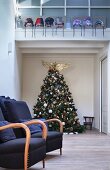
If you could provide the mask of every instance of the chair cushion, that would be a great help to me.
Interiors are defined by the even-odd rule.
[[[28,107],[26,103],[27,102],[21,101],[14,101],[16,102],[10,101],[5,101],[5,106],[8,112],[8,121],[11,122],[16,122],[14,123],[19,122],[20,119],[27,120],[33,119],[32,118],[32,117]]]
[[[9,119],[8,116],[8,114],[7,109],[5,105],[5,101],[9,101],[13,102],[17,100],[13,99],[10,99],[10,97],[0,96],[0,107],[2,111],[4,117],[7,121]]]
[[[48,140],[55,139],[61,137],[62,137],[63,133],[62,132],[52,131],[48,131],[47,136],[47,140],[50,139]],[[32,134],[32,137],[39,137],[39,139],[42,135],[42,133],[38,132],[40,133],[36,133]]]
[[[48,130],[48,122],[45,122],[47,120],[44,118],[38,118],[40,119],[34,118],[34,120],[39,120],[43,121],[47,127]],[[39,123],[39,125],[41,128],[42,130],[42,127]]]
[[[28,125],[29,130],[30,128],[31,134],[37,133],[37,132],[41,132],[43,130],[41,129],[41,125],[40,124],[32,124],[32,125]],[[20,123],[26,122],[31,120],[24,120],[24,119],[21,119],[19,120]],[[32,120],[32,119],[31,119]]]
[[[5,107],[4,101],[6,100],[5,97],[1,97],[0,95],[0,107],[3,113],[5,114],[3,115],[7,117],[7,111]]]
[[[0,107],[0,121],[4,121],[5,120],[1,109]]]
[[[10,140],[16,139],[16,137],[12,128],[10,128],[0,131],[0,141],[2,142],[6,142]],[[6,121],[0,121],[0,127],[3,126],[10,124]]]
[[[46,142],[46,151],[47,153],[52,151],[58,149],[62,148],[62,141],[63,133],[55,131],[48,131]],[[43,133],[34,133],[36,134],[32,134],[32,138],[41,138],[42,134]]]
[[[24,152],[25,138],[19,138],[17,139],[8,141],[4,143],[0,144],[0,154],[16,153],[19,153]],[[45,140],[41,138],[31,138],[30,143],[30,151],[33,150],[33,151],[38,148],[43,147],[41,146],[45,145]]]

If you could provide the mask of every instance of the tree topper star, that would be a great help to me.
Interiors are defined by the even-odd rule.
[[[65,69],[69,67],[69,64],[65,64],[54,62],[53,63],[51,62],[52,63],[48,62],[42,61],[42,65],[49,69],[55,69],[53,70],[63,71],[61,70]]]

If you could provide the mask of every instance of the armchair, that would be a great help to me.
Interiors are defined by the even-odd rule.
[[[29,125],[31,121],[31,124],[34,123],[37,121],[35,119],[33,120],[27,104],[25,103],[27,102],[21,101],[15,101],[9,100],[11,101],[5,101],[5,106],[7,110],[7,115],[9,123],[10,122],[23,122],[27,125]],[[47,132],[46,145],[46,152],[48,152],[58,149],[60,149],[60,156],[62,153],[62,149],[63,133],[63,126],[61,121],[57,119],[52,119],[48,120],[45,120],[45,123],[47,123],[51,121],[52,122],[53,120],[53,122],[57,121],[58,122],[60,127],[60,131],[59,132],[57,131],[49,131]],[[32,134],[32,138],[41,138],[42,136],[42,132],[40,131],[38,131]],[[16,133],[18,134],[16,135],[23,137],[24,135],[22,131],[20,131]],[[38,119],[37,120],[38,122]]]
[[[2,114],[1,109],[0,112],[0,167],[14,169],[19,169],[24,168],[24,170],[26,170],[33,165],[42,160],[43,160],[43,167],[45,166],[44,161],[46,154],[46,150],[45,139],[40,138],[41,139],[35,138],[31,138],[29,129],[25,124],[19,123],[8,123],[8,121],[6,125],[1,126],[1,122],[6,122]],[[10,135],[12,135],[14,134],[12,128],[21,128],[25,132],[26,136],[25,138],[19,138],[19,139],[14,136],[13,138],[9,138],[13,136],[9,136],[9,130],[8,132],[5,130],[10,129],[13,134]],[[43,137],[45,138],[45,124],[43,127]],[[1,133],[2,131],[3,133]],[[43,123],[42,124],[43,126]],[[3,135],[4,134],[4,137]]]

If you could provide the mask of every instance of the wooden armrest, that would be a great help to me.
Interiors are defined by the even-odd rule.
[[[29,129],[25,124],[21,123],[10,123],[10,124],[0,127],[0,130],[4,130],[8,128],[23,128],[25,130],[26,136],[25,148],[24,155],[24,170],[27,170],[28,166],[28,156],[29,150],[30,138],[31,134],[30,136],[30,130]]]
[[[60,127],[60,132],[63,132],[63,126],[62,122],[58,119],[52,118],[54,119],[50,119],[43,121],[47,123],[48,122],[58,122]]]
[[[41,124],[42,128],[42,138],[46,139],[47,137],[47,127],[43,121],[39,120],[31,120],[23,123],[26,125],[39,124]]]

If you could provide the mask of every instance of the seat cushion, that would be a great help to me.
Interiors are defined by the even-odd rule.
[[[50,152],[54,150],[62,148],[62,143],[63,135],[62,137],[63,133],[54,131],[49,131],[47,136],[46,143],[46,153]],[[36,133],[32,135],[33,139],[35,137],[36,138],[40,138],[41,137],[41,133]]]
[[[47,140],[49,140],[62,137],[63,133],[55,131],[48,131],[47,138]],[[40,138],[42,135],[42,133],[40,132],[38,133],[32,134],[32,137],[36,137]]]
[[[5,142],[5,143],[0,144],[0,154],[4,154],[8,153],[6,154],[11,153],[20,153],[24,151],[25,142],[25,138],[21,138],[17,139]],[[34,150],[43,146],[44,144],[45,146],[45,140],[41,138],[31,138],[30,145],[30,150]]]
[[[24,152],[25,142],[25,138],[21,138],[13,140],[0,144],[0,166],[4,168],[13,169],[24,169]],[[45,159],[46,153],[46,147],[45,140],[40,138],[39,139],[33,138],[32,140],[31,138],[30,144],[28,158],[28,167],[30,167],[40,161],[44,159]]]
[[[1,130],[0,133],[0,142],[6,142],[10,140],[16,139],[16,137],[12,128],[8,128],[4,130]],[[0,127],[3,126],[10,124],[6,121],[0,121]]]

